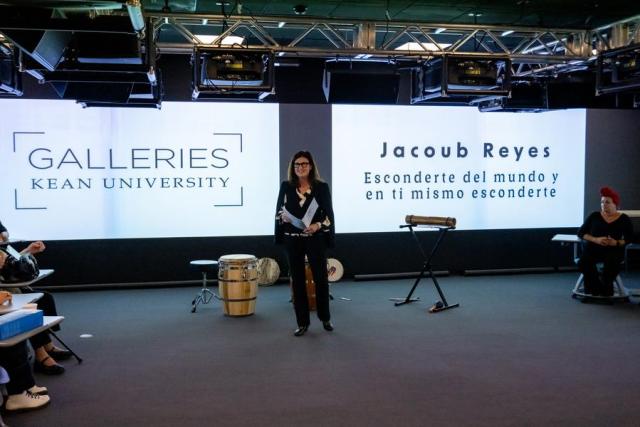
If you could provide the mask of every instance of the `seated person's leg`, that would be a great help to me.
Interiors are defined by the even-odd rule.
[[[57,375],[61,374],[66,370],[63,366],[58,364],[54,358],[47,352],[46,348],[53,346],[48,332],[45,331],[33,336],[29,339],[35,353],[34,371],[50,375]]]
[[[599,260],[598,257],[591,253],[585,251],[581,257],[578,263],[579,270],[584,274],[584,293],[591,295],[598,295],[600,291],[601,285],[596,265]]]
[[[37,301],[37,305],[38,309],[42,310],[44,316],[57,316],[58,314],[54,298],[52,294],[48,292],[43,292],[43,296]],[[59,325],[56,325],[50,328],[55,331],[61,330]]]
[[[7,411],[16,410],[34,409],[46,405],[49,401],[49,396],[45,395],[47,392],[46,388],[36,386],[29,364],[26,342],[21,342],[12,347],[0,348],[0,363],[9,374],[10,380],[6,387],[9,395],[6,404]]]
[[[617,251],[611,251],[607,253],[603,261],[604,265],[602,276],[602,285],[603,283],[602,292],[602,296],[613,296],[613,283],[616,278],[620,272],[623,255]]]

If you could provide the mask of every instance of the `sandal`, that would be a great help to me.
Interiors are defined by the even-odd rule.
[[[42,373],[48,375],[58,375],[64,373],[65,369],[63,366],[56,363],[50,366],[45,365],[44,362],[48,359],[55,360],[48,356],[41,361],[35,361],[33,367],[35,372]]]

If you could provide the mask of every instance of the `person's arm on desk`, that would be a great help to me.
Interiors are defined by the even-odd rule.
[[[22,254],[28,254],[35,255],[35,254],[43,252],[46,248],[45,244],[41,241],[35,241],[37,242],[33,242],[20,252]]]

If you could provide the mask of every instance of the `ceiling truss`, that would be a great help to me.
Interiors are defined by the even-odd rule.
[[[493,56],[512,59],[514,77],[574,71],[589,66],[601,52],[640,42],[640,16],[592,30],[498,26],[484,26],[393,22],[382,22],[314,19],[208,15],[159,14],[150,16],[159,53],[189,53],[196,47],[222,47],[229,36],[241,37],[244,42],[229,47],[242,47],[263,48],[275,51],[279,57],[292,57],[347,58],[359,60],[427,60],[443,56]],[[207,43],[203,41],[202,35],[213,35]],[[167,34],[179,34],[178,38],[169,38]]]

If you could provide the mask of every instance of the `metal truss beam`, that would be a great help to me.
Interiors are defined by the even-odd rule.
[[[245,47],[270,49],[285,57],[311,57],[324,58],[347,57],[360,60],[414,60],[423,61],[444,56],[459,56],[508,57],[514,65],[514,77],[548,73],[567,72],[590,65],[598,53],[594,48],[603,50],[609,48],[611,44],[596,42],[609,39],[607,28],[591,31],[571,29],[484,25],[428,24],[424,23],[272,17],[234,16],[183,14],[151,14],[158,51],[162,53],[189,53],[196,47],[221,47],[227,35],[243,37]],[[630,37],[639,32],[640,16],[629,20],[624,24],[631,28]],[[216,34],[217,38],[208,44],[202,43],[197,34]]]
[[[242,36],[243,43],[234,47],[266,48],[284,57],[347,58],[362,60],[408,60],[425,61],[444,56],[475,56],[509,58],[513,65],[514,77],[569,72],[589,66],[594,62],[598,54],[634,43],[640,43],[640,14],[593,30],[490,25],[474,25],[423,23],[398,21],[374,21],[279,17],[262,17],[238,15],[227,16],[219,15],[151,12],[144,14],[150,21],[154,39],[159,53],[191,54],[195,47],[223,47],[228,36]],[[214,36],[213,40],[206,44],[201,35]],[[114,12],[113,14],[126,16],[126,12]],[[64,20],[56,20],[58,26],[64,24]],[[69,20],[70,25],[77,27],[77,23]],[[106,27],[95,31],[110,31]],[[65,30],[56,26],[55,30]]]

